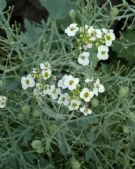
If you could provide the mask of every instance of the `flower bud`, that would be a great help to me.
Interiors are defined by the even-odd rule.
[[[31,107],[28,105],[24,105],[22,108],[22,112],[25,114],[29,114],[31,110]]]
[[[40,140],[33,140],[31,144],[32,148],[38,150],[36,149],[40,149],[42,147],[41,142]]]
[[[44,153],[44,148],[43,147],[39,147],[41,148],[37,149],[37,152],[40,154]]]
[[[117,7],[112,7],[110,13],[111,18],[112,17],[116,17],[118,15],[119,11]]]
[[[76,16],[76,11],[73,9],[72,8],[69,12],[69,16],[72,18],[75,18]]]
[[[40,110],[36,109],[32,111],[33,118],[34,117],[36,118],[40,116]]]
[[[94,99],[93,98],[91,102],[93,107],[97,107],[99,104],[99,100],[95,98]]]
[[[128,134],[129,132],[129,128],[128,127],[124,125],[123,128],[123,133]]]
[[[129,88],[125,86],[123,86],[119,88],[118,93],[120,97],[124,97],[128,95],[129,91]]]
[[[71,165],[72,169],[81,169],[81,165],[78,160],[74,157],[72,157],[71,160]]]

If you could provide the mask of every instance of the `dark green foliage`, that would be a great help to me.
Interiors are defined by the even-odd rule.
[[[135,34],[135,30],[127,30],[126,32],[122,33],[121,34],[120,38],[115,41],[114,43],[113,50],[117,52],[116,56],[119,58],[125,59],[127,61],[131,64],[135,64],[135,37],[134,39]]]

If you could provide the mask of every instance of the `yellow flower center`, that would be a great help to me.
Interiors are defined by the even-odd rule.
[[[86,99],[89,95],[89,93],[87,91],[84,95],[85,98],[86,96]]]
[[[87,113],[88,113],[88,110],[90,109],[86,108],[85,108],[84,112]]]
[[[47,78],[49,76],[47,71],[46,73],[45,71],[44,76],[45,77]]]
[[[63,103],[65,101],[65,97],[63,97],[62,99]]]
[[[106,51],[102,51],[101,54],[104,55],[106,54]]]
[[[27,84],[29,84],[29,80],[27,78],[26,83]]]
[[[48,68],[50,66],[47,64],[45,64],[45,67]]]
[[[73,103],[72,106],[74,108],[78,105],[75,103]]]
[[[111,39],[110,35],[107,35],[106,38],[106,40],[110,40]]]
[[[84,60],[85,60],[85,56],[81,56],[81,59]]]
[[[72,85],[74,82],[75,81],[71,80],[69,81],[69,85]]]
[[[54,94],[56,94],[56,89],[55,89],[51,92]]]
[[[101,87],[98,85],[96,85],[97,89],[99,89]]]
[[[70,31],[74,31],[75,29],[76,28],[72,27],[71,26]]]
[[[95,36],[98,34],[94,31],[93,34]]]

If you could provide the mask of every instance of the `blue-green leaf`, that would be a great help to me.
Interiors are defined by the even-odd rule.
[[[70,10],[76,7],[76,4],[80,1],[78,0],[74,0],[76,1],[72,2],[69,0],[40,0],[42,5],[47,9],[49,13],[51,18],[58,20],[65,19],[67,16],[68,18],[69,12]]]
[[[0,14],[6,7],[6,0],[0,0]]]
[[[12,91],[16,89],[20,83],[16,78],[9,78],[11,79],[6,79],[5,86],[5,90],[8,92]]]
[[[35,43],[41,35],[43,33],[43,29],[40,28],[40,27],[33,24],[29,21],[26,19],[24,21],[25,32],[21,34],[23,37],[25,41],[28,45],[31,44]]]

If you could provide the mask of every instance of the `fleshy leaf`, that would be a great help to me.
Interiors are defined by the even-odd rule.
[[[6,5],[6,0],[0,0],[0,13],[5,9]]]
[[[75,8],[78,1],[79,3],[79,0],[74,0],[76,1],[72,2],[69,0],[40,0],[42,5],[47,9],[49,13],[51,18],[58,20],[65,19],[67,16],[68,18],[69,12],[70,10]]]

